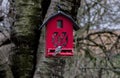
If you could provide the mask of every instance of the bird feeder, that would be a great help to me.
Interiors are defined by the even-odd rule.
[[[73,29],[76,30],[80,29],[79,28],[79,27],[72,18],[68,15],[61,11],[57,11],[59,12],[55,13],[49,17],[45,21],[42,25],[41,24],[40,30],[44,25],[46,29],[46,35],[45,33],[46,37],[45,35],[46,39],[46,48],[45,46],[46,54],[45,52],[46,57],[53,57],[54,53],[55,53],[55,49],[59,46],[63,47],[61,48],[61,52],[56,55],[57,56],[73,56],[74,51],[73,50],[73,38],[74,40],[73,33]]]

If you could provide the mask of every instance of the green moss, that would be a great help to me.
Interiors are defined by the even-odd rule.
[[[14,31],[15,35],[13,36],[17,39],[12,41],[16,44],[15,52],[16,50],[16,52],[13,57],[13,63],[14,63],[12,67],[12,69],[14,73],[13,73],[15,77],[16,78],[30,78],[32,74],[34,57],[34,52],[35,50],[38,37],[36,37],[36,34],[39,34],[35,32],[37,32],[38,31],[34,31],[38,29],[38,24],[39,24],[41,19],[40,15],[37,14],[40,14],[41,6],[40,7],[39,3],[34,2],[34,0],[16,0],[16,8],[17,12],[15,25],[14,27]]]

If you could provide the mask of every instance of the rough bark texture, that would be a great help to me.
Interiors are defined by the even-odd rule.
[[[35,61],[35,57],[38,41],[39,38],[38,25],[39,24],[41,23],[41,9],[40,2],[42,1],[36,0],[15,0],[15,9],[16,7],[15,13],[16,17],[15,21],[16,20],[13,27],[11,37],[12,37],[12,41],[15,43],[14,54],[12,60],[13,64],[12,65],[12,70],[15,78],[32,78],[32,76],[34,71]]]
[[[0,0],[0,78],[119,78],[120,74],[119,68],[120,66],[120,38],[119,31],[96,31],[98,30],[93,31],[89,31],[89,28],[93,26],[98,25],[100,21],[102,21],[103,17],[102,16],[104,15],[106,19],[107,16],[106,13],[110,5],[106,7],[105,8],[106,1],[111,1],[109,0],[75,0]],[[58,5],[59,3],[62,9],[61,10],[70,15],[84,27],[82,28],[75,33],[75,52],[73,57],[66,57],[50,58],[46,58],[45,55],[45,27],[40,30],[39,31],[39,27],[44,21],[47,18],[52,14],[58,11],[56,5]],[[114,17],[117,13],[117,12],[116,10]],[[117,1],[118,5],[120,4]],[[110,11],[111,10],[109,10],[108,15]],[[85,32],[83,31],[87,31],[87,33]],[[120,7],[116,8],[117,9]],[[92,19],[90,18],[93,17]]]
[[[72,67],[68,65],[71,63],[73,63],[71,59],[75,59],[74,58],[68,57],[50,58],[46,58],[45,55],[45,29],[44,27],[41,31],[41,35],[40,37],[38,50],[37,55],[37,63],[36,70],[34,76],[34,78],[55,78],[53,77],[58,78],[74,78],[75,74],[74,72],[73,75],[72,73],[73,71],[74,69],[70,68]],[[79,9],[80,4],[80,0],[79,1],[75,0],[65,1],[55,0],[51,0],[51,2],[46,14],[44,20],[50,16],[52,14],[56,12],[57,12],[57,10],[56,6],[59,4],[61,4],[61,8],[62,8],[64,12],[68,13],[76,18],[77,12],[78,7]],[[77,7],[73,5],[78,5]],[[68,69],[69,70],[71,71],[69,71],[68,73]],[[71,73],[72,75],[71,77]],[[70,69],[73,69],[71,70]]]
[[[11,15],[12,20],[9,19],[9,20],[11,24],[7,24],[6,26],[8,26],[7,29],[12,28],[11,33],[8,33],[4,35],[4,32],[0,38],[0,44],[3,45],[3,43],[7,41],[10,45],[9,48],[13,50],[12,56],[11,67],[14,78],[28,78],[33,77],[33,73],[34,74],[34,78],[39,77],[43,78],[58,77],[64,77],[63,75],[65,64],[65,59],[61,58],[53,58],[49,59],[45,58],[44,54],[45,52],[44,50],[45,46],[45,42],[42,40],[45,40],[45,32],[44,27],[42,31],[36,30],[38,29],[38,25],[40,25],[48,16],[57,11],[56,5],[60,3],[61,5],[61,6],[65,12],[73,16],[74,14],[74,18],[76,18],[77,10],[79,7],[80,0],[76,1],[78,0],[63,1],[57,0],[40,0],[42,1],[36,0],[14,0],[16,1],[10,0],[11,4],[11,8],[8,8],[12,10],[8,11]],[[38,44],[38,39],[40,42],[39,47]],[[51,66],[52,63],[54,67],[56,68],[52,67]],[[78,5],[78,7],[77,7],[73,5]],[[14,48],[11,47],[14,45]],[[36,58],[37,56],[37,61],[36,62]],[[8,53],[9,53],[9,49],[8,52],[6,51]],[[13,26],[11,27],[10,25],[11,25]],[[40,41],[39,39],[40,36]],[[70,58],[65,58],[68,59]],[[7,64],[7,66],[6,69],[8,66]],[[4,20],[6,20],[5,18]],[[13,22],[14,20],[14,24]],[[12,41],[12,45],[11,43]],[[2,49],[2,47],[0,48]],[[4,51],[0,51],[2,52]],[[36,70],[35,68],[36,66]],[[35,70],[35,74],[34,72]],[[1,17],[2,19],[2,16]],[[5,46],[4,47],[5,49]],[[37,52],[37,55],[36,54]],[[7,58],[8,60],[8,57]],[[3,61],[3,58],[2,59]]]
[[[9,13],[10,9],[10,2],[7,0],[1,0],[0,3],[0,77],[3,78],[13,78],[13,76],[10,66],[11,65],[10,56],[12,52],[12,47],[13,49],[14,45],[11,41],[10,38],[10,28],[12,24],[13,21],[11,16],[10,15],[12,14]]]

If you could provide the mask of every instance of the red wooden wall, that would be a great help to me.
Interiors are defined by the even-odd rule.
[[[46,31],[46,56],[49,57],[47,56],[52,56],[54,53],[56,47],[58,46],[62,46],[62,50],[60,54],[56,55],[59,56],[72,56],[73,54],[73,24],[70,19],[69,19],[66,17],[62,15],[58,15],[54,17],[47,22]],[[61,28],[58,27],[58,20],[63,23],[63,27]]]

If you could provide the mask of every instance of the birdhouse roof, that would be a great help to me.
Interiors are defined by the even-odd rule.
[[[59,12],[55,13],[45,20],[41,26],[40,27],[41,30],[43,27],[44,26],[48,23],[47,22],[53,18],[58,15],[62,15],[69,19],[69,21],[70,19],[73,24],[73,28],[76,30],[80,29],[79,28],[79,27],[76,23],[71,16],[68,15],[61,11],[57,11]]]

